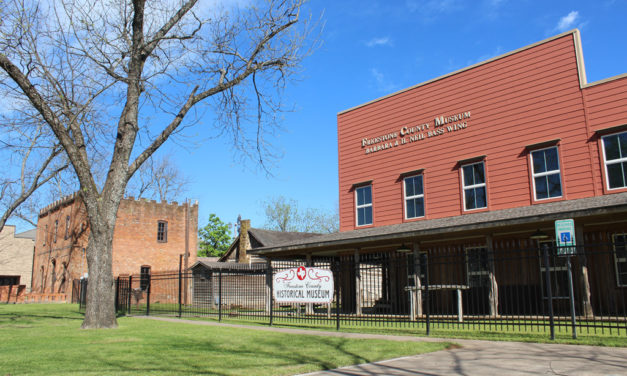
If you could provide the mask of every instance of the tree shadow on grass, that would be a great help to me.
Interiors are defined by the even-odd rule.
[[[0,313],[0,323],[4,319],[12,320],[16,320],[20,318],[32,318],[30,319],[39,318],[59,319],[78,320],[83,320],[83,317],[78,317],[70,315],[61,315],[39,314],[34,314],[30,313],[28,314],[22,313],[11,312],[7,313]]]
[[[147,339],[143,346],[160,355],[158,360],[146,353],[145,362],[129,361],[96,353],[97,361],[103,365],[103,369],[121,373],[138,374],[148,373],[213,375],[217,376],[236,375],[256,375],[260,374],[281,375],[299,373],[316,370],[328,370],[347,365],[366,363],[375,360],[349,349],[351,340],[336,337],[304,336],[308,346],[303,346],[303,336],[292,342],[289,335],[274,336],[260,335],[253,335],[244,346],[241,342],[230,345],[211,338],[177,337],[163,338],[155,337]],[[141,358],[141,353],[134,356]]]

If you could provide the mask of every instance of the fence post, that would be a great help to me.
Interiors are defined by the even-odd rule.
[[[149,316],[150,314],[150,303],[151,285],[151,274],[147,274],[148,283],[147,290],[147,296],[146,315]]]
[[[550,274],[549,259],[548,250],[548,246],[545,242],[542,246],[543,255],[545,267],[545,282],[547,293],[549,314],[550,326],[550,339],[553,340],[555,339],[555,331],[554,318],[553,305],[552,290]]]
[[[574,297],[573,280],[572,273],[571,256],[569,255],[565,257],[567,257],[567,270],[568,274],[569,292],[570,307],[571,313],[572,337],[573,339],[577,339],[576,324],[576,317]]]
[[[340,261],[338,258],[335,263],[337,272],[337,281],[335,281],[335,285],[336,305],[336,330],[339,331],[340,329],[340,292],[341,272],[341,268]]]
[[[131,314],[132,300],[132,291],[133,293],[132,286],[132,275],[129,275],[128,284],[128,312],[129,316]]]
[[[220,267],[219,271],[218,296],[218,303],[219,317],[219,321],[221,321],[222,317],[222,270]]]
[[[424,289],[425,287],[424,300],[424,309],[426,316],[426,335],[429,336],[430,334],[430,303],[429,280],[429,269],[428,258],[427,254],[421,254],[421,264],[425,265],[425,284]]]
[[[115,308],[116,314],[119,310],[119,304],[120,286],[120,278],[119,275],[116,279],[115,301]]]
[[[273,272],[272,267],[271,260],[268,260],[267,265],[266,273],[267,273],[266,277],[270,288],[269,298],[270,302],[269,313],[270,311],[270,318],[269,325],[272,326],[273,324],[273,307],[274,303],[273,290]]]
[[[182,259],[183,255],[179,255],[179,263],[178,284],[178,317],[180,318],[182,315],[182,300],[181,302],[182,294]]]

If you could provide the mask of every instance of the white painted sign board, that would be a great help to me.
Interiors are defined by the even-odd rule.
[[[301,267],[284,270],[275,274],[273,282],[273,295],[276,302],[283,303],[331,303],[333,299],[334,286],[333,279],[333,274],[330,270],[317,268],[300,266]]]
[[[558,255],[571,255],[576,253],[576,246],[574,223],[574,219],[567,219],[563,220],[555,220],[555,230],[557,246]]]

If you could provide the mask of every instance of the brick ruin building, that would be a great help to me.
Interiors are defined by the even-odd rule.
[[[121,201],[118,211],[113,240],[113,276],[147,273],[155,271],[178,270],[180,255],[188,254],[183,258],[184,268],[195,263],[197,254],[198,204],[183,204],[151,201],[129,197]],[[73,281],[88,276],[86,253],[89,231],[86,210],[79,194],[75,193],[57,201],[41,210],[39,214],[33,264],[32,292],[49,296],[46,300],[68,300]]]

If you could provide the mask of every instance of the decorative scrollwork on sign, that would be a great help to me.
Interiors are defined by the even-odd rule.
[[[285,274],[286,272],[282,272],[282,273],[277,275],[275,279],[275,281],[289,281],[293,280],[296,275],[295,271],[293,269],[289,270],[288,269],[287,274],[288,275],[282,275],[280,274]]]
[[[325,275],[320,275],[319,271],[315,269],[309,269],[308,272],[309,272],[308,275],[311,280],[319,280],[324,282],[328,282],[330,279],[330,277]]]

